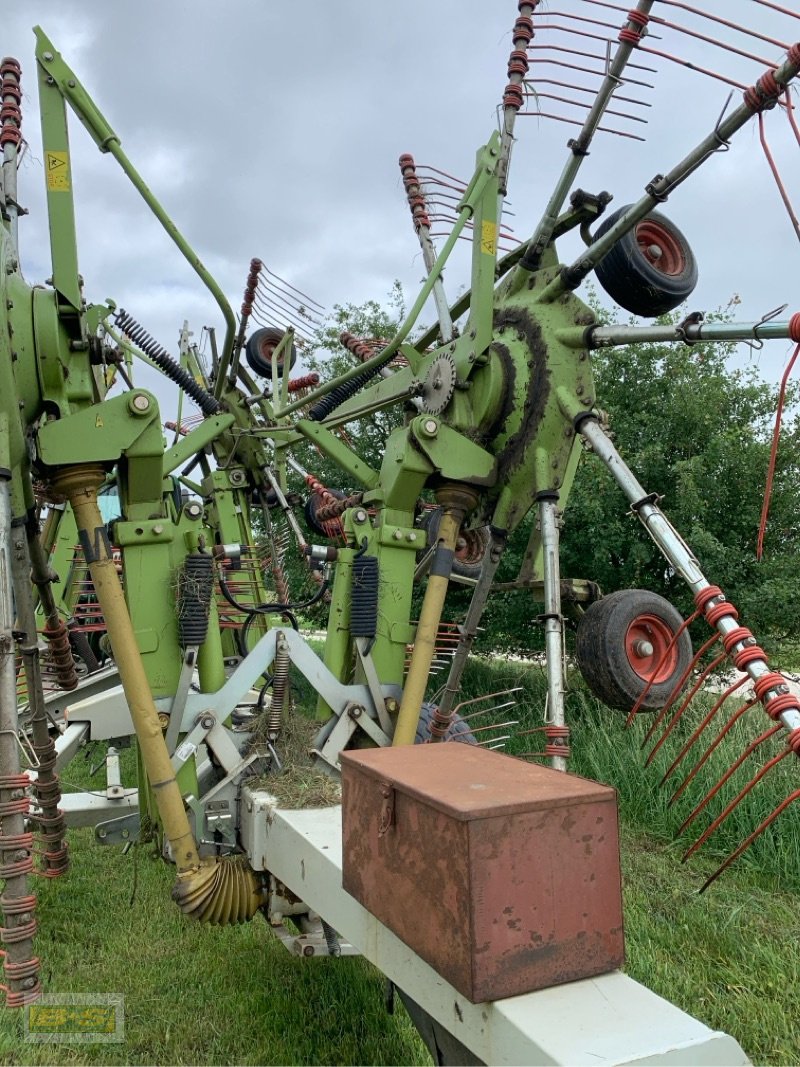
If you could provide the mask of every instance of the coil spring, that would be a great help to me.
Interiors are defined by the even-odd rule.
[[[311,421],[322,421],[326,418],[342,404],[353,396],[374,378],[378,375],[383,366],[390,362],[393,356],[389,356],[370,370],[357,375],[349,381],[335,387],[325,396],[309,409],[307,416]],[[347,332],[340,334],[340,341],[350,350],[363,359],[369,357],[356,350],[356,346],[361,346],[365,344]]]
[[[375,637],[377,626],[379,573],[377,557],[364,555],[353,558],[352,573],[352,593],[350,630],[353,637]]]
[[[200,408],[204,415],[209,416],[217,414],[221,409],[220,403],[197,383],[193,377],[171,357],[165,349],[131,316],[123,309],[119,309],[114,320],[116,326],[143,351],[147,354],[165,375],[179,386]]]
[[[179,579],[179,597],[178,622],[180,643],[184,648],[198,646],[204,642],[207,635],[210,605],[213,586],[213,559],[211,555],[195,552],[186,557]]]
[[[272,693],[267,722],[267,733],[270,741],[275,741],[279,736],[288,693],[288,682],[289,660],[288,650],[284,640],[278,639],[273,667]]]
[[[315,517],[319,522],[324,523],[339,517],[348,509],[356,506],[362,502],[363,498],[363,492],[358,492],[345,497],[340,500],[333,500],[315,509]]]
[[[68,630],[63,620],[59,619],[53,626],[49,624],[44,627],[42,635],[48,644],[51,662],[55,671],[57,683],[61,689],[68,691],[75,689],[79,681],[71,649]]]
[[[0,89],[0,95],[2,99],[2,106],[0,110],[0,150],[7,144],[19,145],[22,140],[21,128],[22,120],[22,115],[20,107],[21,99],[21,90],[20,85],[21,69],[17,60],[11,57],[4,57],[0,63],[0,75],[2,82]]]

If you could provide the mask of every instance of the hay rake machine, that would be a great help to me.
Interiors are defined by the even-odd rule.
[[[177,870],[172,899],[187,916],[217,924],[249,921],[260,910],[280,933],[291,916],[301,932],[289,940],[303,955],[360,949],[395,982],[438,1062],[747,1062],[739,1048],[618,973],[619,876],[596,898],[592,865],[574,882],[555,869],[583,917],[567,938],[553,900],[554,924],[517,933],[531,896],[513,863],[501,891],[486,881],[491,863],[470,871],[465,899],[455,882],[465,847],[439,854],[436,834],[400,842],[403,782],[418,801],[471,825],[477,810],[462,791],[479,788],[495,799],[482,816],[520,819],[523,800],[540,811],[542,795],[573,806],[608,802],[566,774],[570,734],[564,711],[563,618],[578,616],[579,661],[591,685],[631,713],[658,707],[651,731],[655,751],[665,744],[703,677],[686,651],[687,627],[667,604],[634,590],[602,598],[590,579],[562,579],[558,566],[561,516],[584,445],[599,458],[709,624],[722,652],[755,688],[744,708],[771,723],[744,751],[742,761],[776,739],[782,746],[706,826],[698,847],[777,763],[800,753],[800,706],[749,631],[613,445],[593,388],[591,350],[641,341],[790,339],[800,345],[800,316],[745,324],[707,323],[696,313],[677,326],[601,326],[575,291],[593,273],[622,308],[651,319],[675,308],[693,292],[697,270],[687,241],[657,208],[753,120],[767,152],[765,113],[785,119],[799,138],[789,86],[800,70],[800,46],[755,34],[773,58],[736,46],[736,54],[759,67],[747,84],[723,77],[738,96],[680,162],[648,183],[640,200],[603,218],[611,196],[573,188],[598,132],[639,138],[643,55],[681,63],[681,56],[650,47],[649,29],[681,37],[671,9],[687,10],[719,27],[745,32],[729,20],[670,0],[641,0],[633,9],[587,0],[561,12],[520,0],[497,129],[478,151],[475,173],[465,184],[401,155],[401,175],[428,276],[396,336],[378,344],[342,335],[357,364],[330,381],[289,374],[323,309],[256,259],[250,265],[239,322],[221,290],[131,165],[118,137],[46,36],[37,28],[37,58],[53,273],[47,286],[29,286],[19,267],[17,164],[22,139],[21,67],[9,58],[0,66],[2,172],[0,394],[0,874],[6,1004],[22,1008],[41,995],[32,877],[62,877],[68,868],[67,822],[93,822],[106,844],[149,832]],[[226,328],[206,367],[184,328],[177,361],[126,310],[86,302],[78,269],[66,106],[70,106],[102,152],[113,156],[215,298]],[[517,582],[543,604],[548,686],[543,769],[488,752],[513,720],[496,722],[486,741],[459,697],[460,681],[507,542],[532,509],[537,519]],[[531,239],[518,243],[502,216],[518,116],[529,112],[547,118],[552,97],[573,110],[552,117],[578,126],[561,173]],[[345,775],[344,856],[339,851],[343,809],[282,806],[271,791],[286,770],[293,673],[303,675],[316,694],[316,725],[306,744],[316,774]],[[58,770],[83,741],[137,739],[138,797],[119,783],[111,750],[107,795],[100,805],[61,797]],[[449,966],[462,946],[456,934],[433,955],[403,925],[440,907],[451,925],[510,914],[503,938],[487,933],[489,986],[479,943],[462,974]],[[156,397],[132,382],[136,358],[156,367],[198,407],[201,418],[177,416],[166,446]],[[378,469],[363,460],[346,428],[381,411],[399,412]],[[420,904],[413,882],[372,902],[366,873],[377,855],[392,878],[422,848],[419,881],[433,872]],[[478,546],[467,616],[455,626],[442,623],[450,578]],[[471,287],[453,303],[444,294],[443,270],[457,241],[472,245]],[[297,612],[329,599],[325,652],[319,657],[298,631]],[[347,493],[327,487],[293,455],[308,444],[340,469]],[[296,553],[309,563],[309,593],[292,601],[286,555]],[[574,263],[560,263],[555,242],[578,230],[586,246]],[[725,703],[721,699],[664,774],[670,779]],[[432,666],[445,645],[450,670],[434,701],[428,690]],[[380,779],[374,801],[354,803],[362,771]],[[727,863],[799,796],[796,789],[743,842]],[[304,525],[295,514],[298,479],[311,493]],[[545,983],[542,951],[555,956],[571,946]],[[430,297],[436,325],[413,333]],[[490,694],[496,715],[514,704],[513,694]],[[418,621],[412,621],[414,582],[425,581]],[[418,520],[436,502],[435,533]],[[723,776],[708,796],[718,801],[731,776]],[[22,715],[18,709],[19,654],[24,676]],[[578,68],[590,85],[562,81]],[[43,663],[59,690],[45,693]],[[265,531],[261,547],[252,530],[255,514]],[[793,11],[755,0],[794,21]],[[687,774],[701,772],[708,748]]]

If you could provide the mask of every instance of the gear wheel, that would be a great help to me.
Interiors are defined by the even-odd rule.
[[[457,373],[455,363],[450,355],[445,354],[440,356],[434,361],[429,370],[424,383],[422,392],[423,408],[424,412],[430,414],[438,414],[443,411],[451,399],[455,389]]]

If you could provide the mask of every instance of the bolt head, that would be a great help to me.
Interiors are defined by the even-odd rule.
[[[402,532],[399,530],[395,530],[393,534],[393,539],[398,541],[402,540],[403,536]]]
[[[435,435],[438,429],[438,425],[436,421],[432,419],[428,419],[423,423],[423,428],[426,433],[431,435]]]
[[[150,407],[150,401],[148,397],[143,394],[135,394],[131,401],[132,407],[139,412],[146,412]]]
[[[362,509],[360,509],[355,512],[354,517],[354,521],[357,523],[364,523],[367,519],[367,513]]]

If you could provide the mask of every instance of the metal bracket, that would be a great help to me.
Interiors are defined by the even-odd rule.
[[[95,827],[95,841],[101,845],[115,845],[128,844],[135,841],[141,830],[141,821],[138,810],[126,815],[99,823]]]

